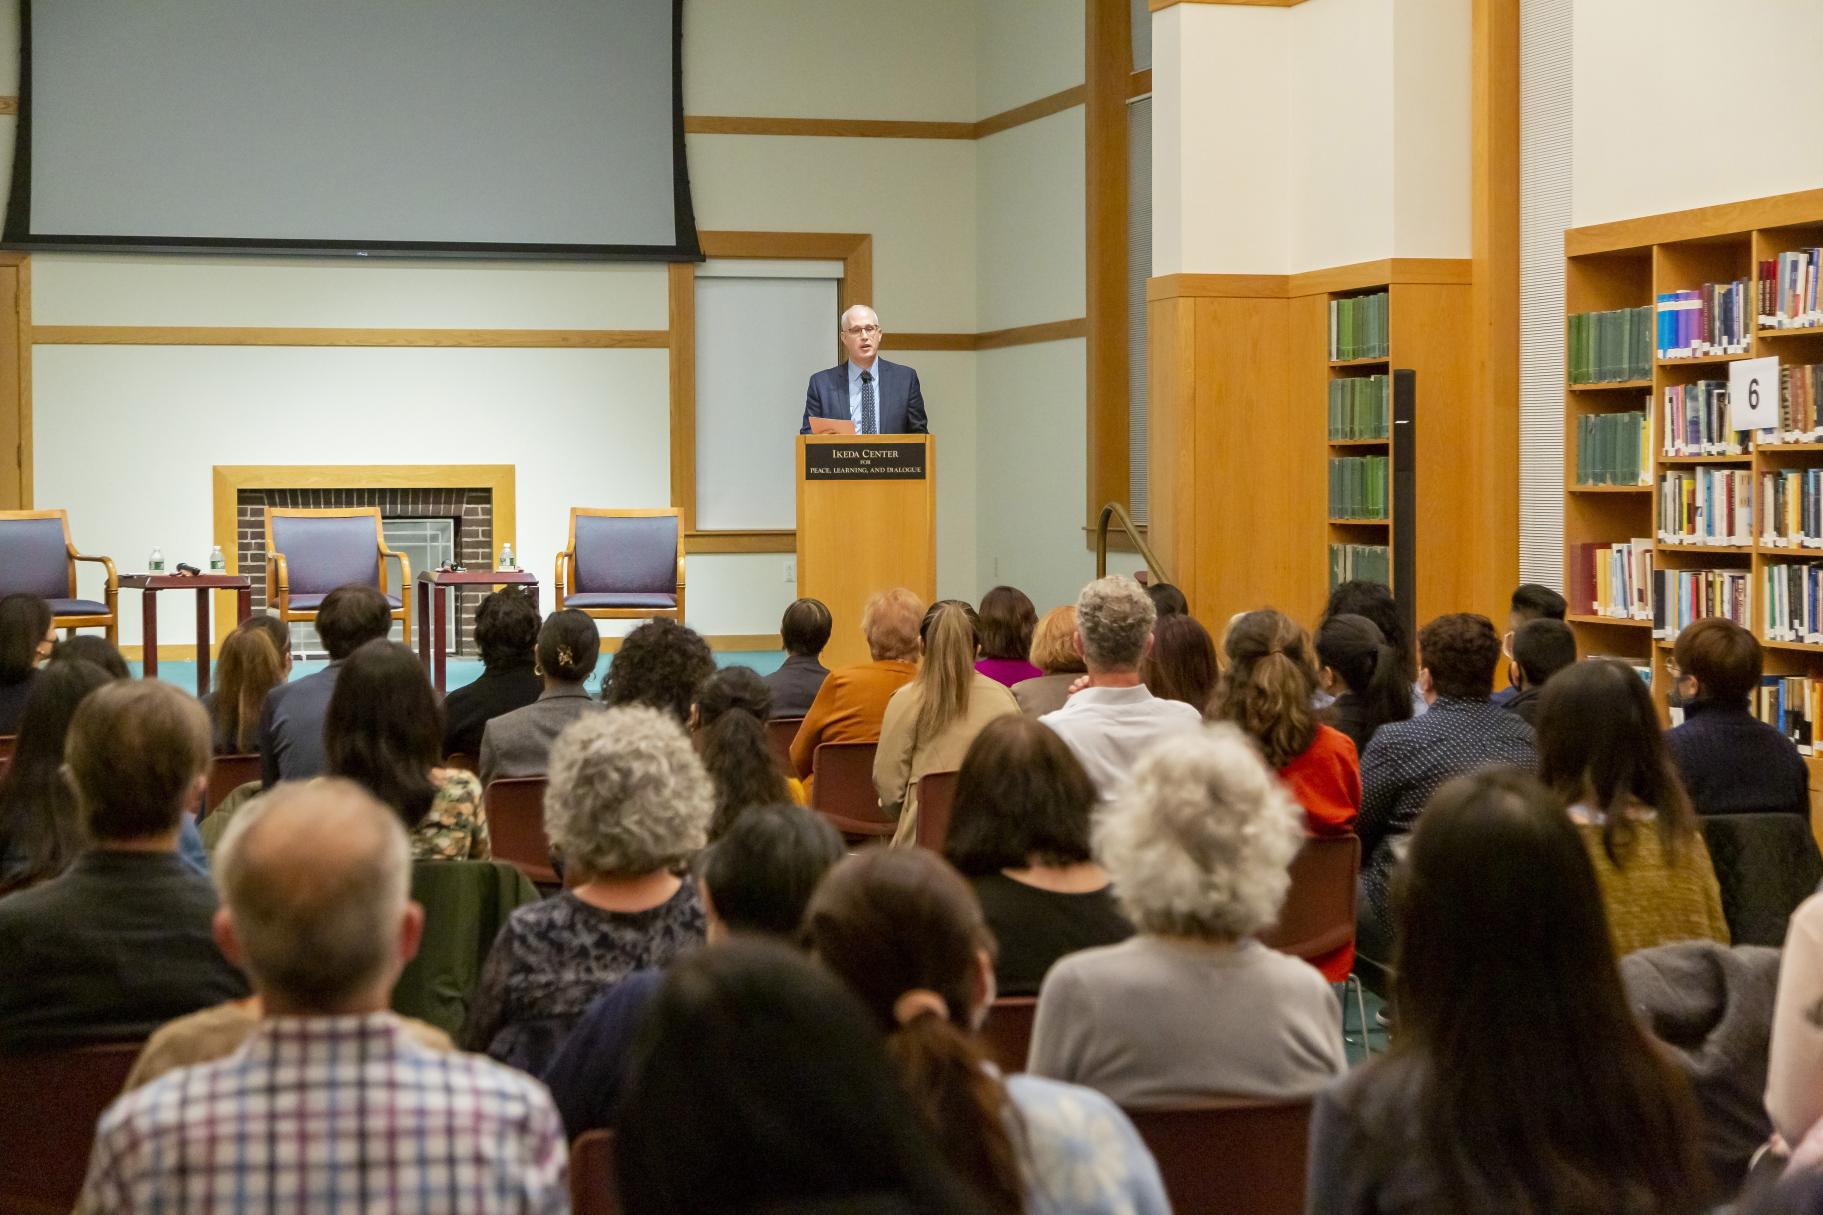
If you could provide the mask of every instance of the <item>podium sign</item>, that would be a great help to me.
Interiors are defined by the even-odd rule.
[[[926,478],[926,443],[922,441],[910,442],[850,442],[840,444],[807,444],[804,448],[804,475],[807,480],[921,480]]]

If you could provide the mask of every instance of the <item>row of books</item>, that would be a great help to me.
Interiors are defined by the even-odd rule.
[[[1343,544],[1330,544],[1329,549],[1329,584],[1331,589],[1345,581],[1360,580],[1391,586],[1390,548],[1386,546]]]
[[[1576,418],[1575,474],[1578,485],[1650,485],[1651,460],[1650,453],[1651,440],[1645,411],[1583,415]]]
[[[1704,379],[1691,384],[1669,386],[1664,390],[1663,411],[1664,454],[1675,456],[1740,454],[1746,451],[1750,433],[1730,429],[1728,423],[1728,385],[1726,380]]]
[[[1745,352],[1750,335],[1749,298],[1750,285],[1746,279],[1720,283],[1705,283],[1699,289],[1660,293],[1657,297],[1657,349],[1661,360]]]
[[[1780,425],[1776,431],[1763,432],[1759,435],[1761,443],[1805,443],[1823,440],[1823,406],[1823,365],[1789,365],[1781,368],[1780,387]]]
[[[1568,316],[1567,362],[1570,384],[1586,384],[1650,379],[1652,373],[1652,343],[1653,307],[1645,307],[1576,314]]]
[[[1819,269],[1823,267],[1823,249],[1812,247],[1779,254],[1776,259],[1760,261],[1758,271],[1760,325],[1771,328],[1799,328],[1823,326],[1823,308],[1820,304],[1818,283]]]
[[[1329,462],[1329,515],[1333,518],[1364,519],[1383,519],[1388,517],[1389,458],[1385,456],[1333,457]]]
[[[1388,437],[1390,414],[1390,379],[1386,374],[1339,378],[1329,382],[1328,419],[1330,440],[1379,439]]]
[[[1654,638],[1672,640],[1688,625],[1706,617],[1721,616],[1749,629],[1749,596],[1750,574],[1746,569],[1660,569],[1653,572],[1652,613]]]
[[[1815,562],[1789,563],[1768,563],[1762,574],[1764,636],[1767,640],[1814,644],[1823,643],[1823,581],[1823,565]]]
[[[1760,522],[1762,544],[1782,548],[1823,548],[1823,468],[1814,467],[1761,473],[1756,509]]]
[[[1658,539],[1665,543],[1751,547],[1753,543],[1753,486],[1751,470],[1699,467],[1666,472],[1660,476],[1658,502]]]
[[[1823,680],[1800,676],[1765,675],[1751,700],[1752,711],[1758,719],[1779,729],[1795,744],[1800,753],[1807,756],[1816,754],[1817,726],[1823,715]]]
[[[1580,545],[1572,566],[1571,603],[1580,605],[1572,610],[1615,619],[1648,620],[1652,618],[1650,595],[1653,582],[1653,548],[1651,540],[1642,538],[1608,545]]]
[[[1389,352],[1388,293],[1333,299],[1329,307],[1329,359],[1346,360],[1387,357]]]

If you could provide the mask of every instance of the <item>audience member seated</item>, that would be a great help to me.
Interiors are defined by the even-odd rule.
[[[1503,700],[1499,694],[1492,699],[1518,715],[1536,730],[1545,683],[1554,675],[1577,661],[1576,641],[1572,630],[1562,620],[1540,619],[1524,623],[1511,635],[1508,674],[1512,695]]]
[[[1061,708],[1039,719],[1057,733],[1079,759],[1104,802],[1120,792],[1140,755],[1158,740],[1194,730],[1201,721],[1201,711],[1181,702],[1156,698],[1140,680],[1139,669],[1152,646],[1156,613],[1151,600],[1135,581],[1114,575],[1090,583],[1079,596],[1074,644],[1088,671],[1087,681]]]
[[[215,754],[248,754],[257,753],[260,743],[259,726],[266,698],[273,689],[285,683],[292,664],[288,645],[275,641],[272,632],[274,626],[282,633],[286,625],[276,617],[264,614],[251,616],[232,631],[219,648],[215,687],[200,699],[212,722]]]
[[[771,716],[778,718],[801,718],[807,714],[829,673],[819,659],[830,638],[833,622],[829,608],[819,600],[801,597],[787,608],[781,620],[781,640],[787,656],[782,665],[765,679],[771,694]]]
[[[1087,671],[1075,644],[1076,612],[1074,603],[1052,608],[1040,621],[1035,630],[1029,655],[1032,662],[1043,674],[1012,685],[1011,690],[1022,712],[1029,716],[1038,717],[1063,707],[1073,683]]]
[[[1110,1100],[1089,1090],[1023,1073],[1003,1080],[989,1067],[973,1037],[993,998],[992,942],[979,905],[961,876],[929,850],[873,848],[844,859],[825,877],[806,913],[806,931],[814,955],[856,993],[887,1037],[889,1050],[915,1107],[935,1134],[942,1158],[974,1187],[988,1211],[1076,1213],[1169,1211],[1156,1164],[1125,1115]]]
[[[1029,679],[1041,677],[1044,672],[1028,658],[1037,622],[1036,610],[1029,597],[1014,587],[995,586],[983,596],[979,607],[977,623],[981,654],[975,665],[977,671],[1009,687]]]
[[[1486,772],[1451,780],[1433,798],[1415,832],[1397,906],[1399,947],[1394,986],[1398,1018],[1395,1047],[1317,1097],[1310,1133],[1308,1211],[1352,1215],[1374,1212],[1524,1212],[1695,1215],[1710,1209],[1697,1115],[1684,1076],[1633,1017],[1621,986],[1588,853],[1558,806],[1534,779],[1514,772]]]
[[[610,707],[641,705],[666,711],[681,725],[687,724],[697,688],[717,669],[710,647],[695,631],[668,619],[654,619],[637,627],[623,639],[602,682],[601,701]]]
[[[859,1003],[839,982],[784,945],[746,939],[696,952],[674,966],[657,992],[630,1064],[626,1116],[616,1131],[614,1171],[626,1215],[688,1215],[738,1211],[843,1215],[979,1215],[985,1207],[941,1157],[934,1132],[913,1110],[874,1024]]]
[[[131,673],[127,663],[117,646],[103,637],[90,634],[80,634],[55,644],[49,661],[87,661],[100,668],[112,678],[118,680],[131,678]]]
[[[1539,775],[1564,806],[1587,847],[1603,899],[1617,955],[1678,941],[1707,939],[1729,944],[1730,936],[1711,859],[1679,779],[1666,754],[1650,690],[1630,667],[1618,661],[1593,659],[1560,672],[1546,688],[1540,716]]]
[[[482,786],[473,773],[440,766],[444,719],[422,662],[408,647],[384,639],[365,643],[348,658],[331,697],[323,728],[330,773],[356,781],[397,813],[410,834],[413,860],[484,860],[491,857],[491,843],[482,803]]]
[[[790,747],[791,769],[809,785],[816,747],[823,743],[878,742],[887,704],[895,692],[910,682],[917,672],[920,624],[926,608],[921,599],[905,588],[893,588],[870,596],[862,611],[861,628],[870,651],[869,663],[833,670],[821,686]]]
[[[545,686],[538,672],[536,649],[541,627],[538,611],[531,598],[516,587],[504,587],[485,596],[476,612],[474,635],[484,666],[483,673],[471,683],[448,693],[444,701],[445,723],[442,754],[479,757],[484,729],[491,720],[538,701]]]
[[[557,736],[577,718],[600,711],[601,706],[591,699],[584,685],[595,669],[599,657],[600,633],[594,621],[577,608],[551,612],[537,634],[536,670],[542,681],[542,690],[533,702],[486,721],[479,750],[478,772],[484,785],[503,777],[539,776],[546,774],[550,750]]]
[[[347,659],[363,644],[389,636],[392,610],[385,597],[375,587],[352,583],[329,592],[318,609],[314,626],[331,660],[323,670],[272,688],[267,694],[260,720],[261,783],[268,789],[280,780],[301,780],[328,773],[328,762],[324,748],[323,723],[336,682]]]
[[[111,681],[82,699],[69,728],[65,761],[91,845],[57,878],[0,900],[0,1053],[143,1038],[168,1019],[247,994],[245,980],[221,954],[210,934],[216,901],[209,882],[176,855],[185,806],[202,795],[211,747],[207,717],[192,697],[159,681]]]
[[[1320,666],[1319,681],[1322,694],[1333,698],[1323,712],[1323,719],[1350,738],[1360,756],[1377,730],[1386,723],[1410,720],[1413,711],[1409,685],[1403,673],[1398,653],[1385,639],[1378,626],[1364,615],[1342,614],[1324,619],[1314,638],[1314,650]]]
[[[899,819],[893,842],[902,845],[916,841],[918,782],[927,773],[957,770],[975,736],[995,717],[1018,712],[1017,704],[1004,684],[974,669],[977,635],[972,607],[958,601],[939,601],[926,614],[920,629],[921,659],[915,679],[892,695],[885,713],[873,771],[874,785],[884,812]]]
[[[1782,812],[1809,815],[1807,768],[1794,743],[1778,728],[1754,718],[1748,702],[1760,685],[1764,657],[1759,643],[1749,631],[1725,619],[1714,617],[1693,622],[1677,636],[1669,668],[1673,681],[1673,704],[1682,704],[1684,722],[1669,732],[1666,742],[1697,814],[1704,816],[1739,813]]]
[[[75,794],[64,774],[65,746],[70,724],[83,699],[112,680],[104,671],[89,662],[64,660],[51,664],[31,685],[12,758],[0,773],[0,894],[39,884],[64,873],[88,845],[88,836],[80,818]]]
[[[765,724],[771,704],[767,685],[751,668],[736,666],[716,671],[703,683],[692,712],[696,747],[715,789],[715,808],[709,829],[709,840],[719,839],[748,807],[764,804],[802,802],[802,785],[788,777],[767,735]]]
[[[1422,716],[1428,709],[1428,702],[1418,684],[1411,637],[1407,634],[1403,619],[1391,590],[1382,583],[1363,580],[1347,580],[1332,589],[1323,616],[1323,622],[1340,615],[1357,615],[1365,617],[1374,624],[1397,658],[1402,683],[1408,687],[1412,716]]]
[[[1546,620],[1562,623],[1568,610],[1566,600],[1554,590],[1540,584],[1528,583],[1516,588],[1511,598],[1508,630],[1503,639],[1503,650],[1509,658],[1517,658],[1517,635],[1529,623]],[[1491,697],[1494,703],[1509,707],[1524,690],[1509,668],[1509,686]]]
[[[1768,1142],[1773,1130],[1768,1114],[1768,1055],[1780,970],[1780,950],[1759,946],[1725,947],[1709,941],[1690,941],[1637,951],[1619,960],[1629,1005],[1652,1035],[1671,1052],[1691,1084],[1702,1118],[1705,1154],[1719,1201],[1728,1201],[1739,1191],[1753,1156]]]
[[[1218,1098],[1290,1099],[1313,1094],[1346,1069],[1337,999],[1322,974],[1302,960],[1269,949],[1253,938],[1276,919],[1289,885],[1288,866],[1304,841],[1300,812],[1243,733],[1221,723],[1161,741],[1138,763],[1130,789],[1102,813],[1095,830],[1095,851],[1111,876],[1116,896],[1140,934],[1121,944],[1079,952],[1057,962],[1040,991],[1029,1061],[1032,1072],[1095,1087],[1126,1108],[1165,1106]]]
[[[998,949],[995,959],[996,988],[1002,996],[1035,996],[1045,975],[1060,957],[1094,946],[1114,944],[1129,938],[1134,930],[1115,904],[1105,871],[1091,858],[1090,825],[1096,794],[1080,764],[1055,733],[1027,716],[1000,717],[987,725],[969,749],[958,774],[944,854],[971,883]]]
[[[846,853],[842,837],[823,817],[796,806],[779,804],[752,807],[700,856],[695,868],[711,946],[734,936],[766,936],[788,944],[799,944],[805,908],[821,879]],[[544,1074],[572,1139],[590,1129],[614,1125],[635,1036],[664,973],[658,969],[635,971],[589,1004]]]
[[[48,660],[56,640],[52,614],[46,601],[30,594],[18,593],[0,598],[0,737],[18,733],[21,715],[39,666]]]
[[[1186,703],[1202,714],[1207,712],[1221,674],[1214,642],[1207,630],[1192,617],[1183,614],[1161,615],[1155,623],[1152,648],[1140,665],[1141,680],[1155,698]]]
[[[714,790],[682,727],[660,709],[630,705],[580,718],[565,729],[553,747],[544,810],[546,837],[565,864],[568,890],[513,912],[489,955],[462,1037],[465,1049],[481,1051],[536,1075],[542,1073],[576,1020],[595,997],[636,970],[661,967],[705,938],[704,912],[694,884],[677,876],[677,870],[704,846]]]
[[[1535,733],[1521,718],[1490,703],[1494,671],[1500,657],[1500,642],[1487,618],[1471,613],[1439,616],[1420,631],[1419,645],[1421,656],[1420,685],[1432,708],[1413,720],[1381,726],[1360,758],[1363,786],[1362,810],[1357,825],[1364,857],[1358,904],[1358,951],[1381,963],[1390,957],[1392,942],[1390,897],[1391,875],[1430,796],[1451,778],[1487,766],[1514,766],[1529,772],[1537,768]]]
[[[409,900],[409,844],[394,815],[350,782],[317,781],[280,788],[237,815],[223,843],[219,877],[224,906],[215,917],[216,938],[252,977],[264,1014],[228,1057],[171,1072],[117,1100],[101,1118],[81,1206],[83,1212],[183,1211],[191,1215],[254,1211],[518,1212],[567,1210],[566,1150],[559,1119],[543,1086],[479,1057],[428,1048],[388,1009],[392,988],[422,937],[423,911]]]
[[[1823,1020],[1816,1012],[1823,1004],[1823,893],[1810,897],[1794,911],[1789,921],[1779,972],[1766,1078],[1765,1105],[1782,1150],[1799,1157],[1792,1166],[1798,1172],[1823,1173]]]
[[[1145,586],[1146,593],[1153,602],[1158,618],[1162,619],[1174,615],[1189,615],[1189,610],[1187,600],[1182,591],[1173,584],[1148,582]]]

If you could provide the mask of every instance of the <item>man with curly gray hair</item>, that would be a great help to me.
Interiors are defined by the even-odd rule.
[[[682,727],[663,710],[625,705],[578,718],[559,735],[551,751],[544,815],[546,838],[566,866],[567,890],[513,913],[492,948],[463,1035],[463,1046],[539,1075],[593,997],[637,970],[659,967],[705,939],[705,916],[696,885],[679,875],[691,857],[703,847],[714,800],[711,782]]]
[[[1063,958],[1049,971],[1041,986],[1030,1056],[1031,1073],[1094,1087],[1125,1107],[1147,1107],[1215,1098],[1288,1099],[1312,1095],[1345,1071],[1339,1005],[1321,973],[1299,959],[1269,949],[1253,938],[1276,919],[1289,885],[1288,866],[1303,843],[1303,814],[1244,734],[1222,723],[1162,740],[1136,765],[1131,784],[1097,821],[1093,847],[1138,935],[1121,944],[1087,950]]]
[[[1089,584],[1078,597],[1075,643],[1088,672],[1086,684],[1069,697],[1063,707],[1039,719],[1059,735],[1081,761],[1104,802],[1120,792],[1140,755],[1156,741],[1193,730],[1201,718],[1197,709],[1182,702],[1154,697],[1139,677],[1139,665],[1151,649],[1156,610],[1151,599],[1134,579],[1110,575]]]

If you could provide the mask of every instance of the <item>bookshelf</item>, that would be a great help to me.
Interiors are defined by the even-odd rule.
[[[1653,570],[1738,588],[1745,624],[1762,641],[1767,675],[1823,680],[1823,643],[1774,637],[1766,616],[1768,576],[1776,567],[1823,562],[1823,547],[1783,546],[1768,540],[1762,500],[1767,476],[1793,474],[1783,485],[1801,484],[1811,472],[1823,483],[1823,441],[1768,442],[1750,435],[1738,450],[1728,450],[1729,437],[1704,434],[1714,445],[1684,454],[1667,454],[1668,397],[1675,392],[1686,405],[1704,400],[1705,382],[1727,381],[1729,363],[1778,354],[1783,369],[1823,363],[1823,315],[1797,316],[1791,329],[1762,324],[1762,312],[1777,309],[1780,254],[1823,246],[1823,190],[1571,230],[1566,233],[1566,310],[1570,317],[1622,309],[1653,308],[1651,376],[1565,384],[1564,584],[1581,652],[1622,658],[1648,670],[1662,714],[1668,697],[1667,659],[1680,621],[1667,613],[1663,636],[1656,636],[1653,621],[1601,613],[1592,602],[1599,580],[1590,564],[1599,550],[1644,540]],[[1668,358],[1657,347],[1666,334],[1656,319],[1662,296],[1745,281],[1746,307],[1737,344]],[[1586,418],[1643,409],[1650,428],[1650,471],[1643,486],[1579,485],[1579,434],[1587,434]],[[1710,522],[1696,543],[1669,542],[1660,532],[1667,520],[1666,486],[1715,477],[1705,484],[1746,486],[1749,518]],[[1820,738],[1811,765],[1814,825],[1823,781],[1823,744]],[[1571,381],[1587,363],[1572,340]],[[1763,309],[1762,291],[1771,291],[1772,309]],[[1765,264],[1774,265],[1774,276],[1763,286]],[[1664,615],[1666,605],[1651,601],[1650,608]]]

